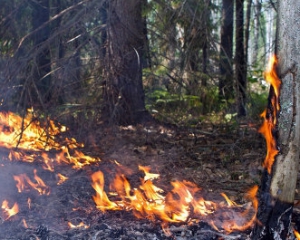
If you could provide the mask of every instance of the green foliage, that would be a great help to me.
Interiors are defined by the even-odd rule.
[[[146,94],[147,101],[146,105],[148,109],[153,108],[161,109],[163,108],[167,111],[171,112],[179,108],[180,108],[184,107],[190,109],[188,110],[200,108],[201,104],[200,99],[198,96],[185,95],[173,94],[169,93],[167,90],[162,88],[163,89],[157,89]]]
[[[255,119],[259,118],[260,115],[266,107],[267,103],[268,94],[269,88],[269,84],[266,83],[263,77],[264,73],[263,74],[264,70],[258,67],[249,72],[248,80],[249,86],[248,99],[248,103],[247,107],[249,116]]]
[[[260,118],[260,114],[263,112],[267,105],[268,91],[266,91],[262,93],[258,93],[254,92],[250,94],[249,99],[248,110],[249,108],[249,116],[253,118],[253,119],[257,119]]]
[[[158,88],[151,90],[146,91],[146,107],[150,112],[155,113],[155,115],[158,119],[170,121],[177,124],[189,125],[190,126],[195,125],[207,119],[213,120],[216,113],[226,105],[224,103],[220,103],[218,97],[218,92],[217,88],[213,87],[214,88],[205,88],[201,95],[199,96],[183,94],[170,93],[166,88]],[[205,110],[210,114],[202,114]],[[218,121],[221,119],[217,116]]]

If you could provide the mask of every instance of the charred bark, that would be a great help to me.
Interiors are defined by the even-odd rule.
[[[251,234],[251,239],[255,240],[259,240],[286,239],[291,232],[291,226],[290,226],[293,208],[293,203],[282,201],[273,196],[270,192],[271,184],[273,176],[265,169],[262,175],[262,179],[261,180],[262,184],[259,190],[259,207],[257,215],[257,222]]]

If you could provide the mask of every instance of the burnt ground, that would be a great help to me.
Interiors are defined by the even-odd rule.
[[[14,202],[19,204],[19,213],[8,219],[2,214],[0,225],[0,239],[44,240],[77,239],[178,239],[246,239],[251,230],[226,234],[222,231],[218,232],[213,229],[204,221],[192,224],[169,224],[168,228],[171,234],[168,236],[162,231],[159,220],[153,222],[146,219],[137,219],[131,212],[121,211],[108,211],[104,213],[97,209],[92,198],[95,192],[91,185],[90,175],[94,172],[101,170],[109,183],[117,169],[115,160],[123,166],[121,169],[133,186],[138,185],[142,174],[138,169],[138,165],[151,167],[151,172],[158,173],[162,176],[156,185],[166,190],[171,190],[170,182],[174,180],[187,180],[195,183],[202,188],[204,198],[215,201],[225,201],[219,194],[224,191],[232,200],[245,204],[244,194],[252,186],[260,183],[261,164],[265,155],[265,145],[264,140],[257,131],[259,124],[241,123],[234,127],[208,124],[200,125],[194,128],[181,128],[152,123],[133,127],[117,127],[99,126],[92,131],[88,130],[82,132],[77,137],[85,142],[85,148],[81,150],[87,155],[101,158],[100,162],[76,170],[69,165],[56,166],[54,172],[44,170],[41,162],[37,161],[30,163],[18,161],[8,161],[7,156],[7,150],[1,149],[0,172],[0,201],[8,200],[11,208]],[[13,176],[24,173],[32,178],[34,168],[47,185],[46,191],[50,195],[41,195],[32,189],[18,193]],[[57,186],[57,172],[67,176],[68,180]],[[78,227],[71,229],[68,222]],[[80,223],[85,224],[79,228]]]

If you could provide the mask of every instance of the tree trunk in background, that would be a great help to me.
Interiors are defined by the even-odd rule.
[[[300,29],[299,25],[300,13],[300,0],[286,0],[284,1],[279,1],[278,12],[278,39],[277,46],[278,64],[277,71],[282,82],[280,98],[280,106],[281,108],[277,124],[278,128],[278,133],[273,135],[278,137],[280,153],[276,158],[276,160],[272,167],[272,171],[261,184],[260,201],[263,205],[259,207],[258,217],[259,222],[255,227],[252,233],[252,239],[262,239],[266,240],[279,239],[286,239],[291,232],[291,221],[297,177],[299,165],[300,127],[300,75],[299,71],[300,57]]]
[[[244,49],[244,15],[243,10],[244,12],[243,6],[244,0],[236,0],[236,38],[235,61],[235,67],[236,89],[236,97],[237,109],[237,113],[239,117],[244,116],[246,116],[246,94],[247,82],[245,78],[244,72],[246,71],[246,67]]]
[[[209,43],[208,45],[209,37],[209,27],[211,16],[211,10],[210,8],[211,4],[211,0],[208,0],[204,1],[203,19],[204,37],[202,47],[202,73],[203,73],[201,81],[201,93],[200,97],[202,105],[202,114],[207,114],[210,110],[208,106],[209,106],[207,96],[207,79],[208,69],[207,69],[209,61]]]
[[[51,76],[46,74],[51,73],[51,66],[50,51],[49,46],[46,42],[50,35],[50,28],[48,24],[34,33],[32,37],[33,42],[33,46],[36,50],[36,55],[33,61],[33,82],[32,93],[32,103],[33,105],[37,104],[42,106],[50,100],[51,96],[51,92],[50,88],[51,84]],[[49,0],[41,0],[37,1],[30,1],[33,8],[32,19],[32,24],[33,30],[37,29],[43,24],[49,21]]]
[[[101,49],[100,53],[101,53],[100,59],[104,59],[106,54],[106,46],[105,46],[107,42],[107,30],[105,26],[102,31],[101,29],[100,35],[101,34],[100,38],[101,40]],[[107,15],[108,5],[108,1],[106,0],[103,4],[99,11],[100,11],[101,24],[104,26],[107,24]]]
[[[232,66],[233,48],[233,0],[223,0],[222,11],[222,18],[221,35],[220,58],[220,63],[219,67],[220,71],[219,88],[219,95],[220,99],[224,99],[229,100],[227,99],[233,98],[234,89],[233,84],[233,70]]]
[[[253,44],[251,61],[251,65],[254,65],[254,67],[257,63],[258,52],[259,46],[259,31],[260,25],[261,9],[262,5],[260,1],[261,0],[255,0],[254,8],[254,27],[253,32],[254,30]]]
[[[107,33],[107,49],[106,49],[104,77],[106,81],[104,85],[104,100],[102,112],[103,116],[108,118],[112,123],[124,125],[140,123],[144,120],[145,116],[149,116],[145,109],[144,94],[142,82],[142,58],[144,51],[144,40],[143,29],[144,27],[142,15],[142,3],[138,0],[110,0],[108,4]]]
[[[243,73],[244,74],[243,79],[245,79],[245,81],[247,81],[248,63],[248,52],[249,40],[250,28],[251,12],[252,0],[247,0],[246,18],[245,27],[244,47],[244,63],[245,65]]]
[[[142,63],[143,69],[147,68],[151,68],[152,66],[150,50],[148,35],[147,21],[147,17],[146,14],[143,14],[143,27],[144,45],[144,49],[142,59]],[[146,8],[147,4],[147,0],[142,0],[143,3],[142,3]]]

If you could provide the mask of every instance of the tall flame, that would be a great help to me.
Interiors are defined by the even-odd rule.
[[[268,68],[264,74],[266,81],[270,83],[273,89],[274,94],[270,100],[271,109],[265,111],[260,115],[265,119],[259,131],[265,137],[266,141],[267,149],[267,153],[264,161],[263,166],[267,169],[268,173],[271,173],[271,169],[275,159],[275,157],[278,153],[277,144],[276,146],[276,141],[273,135],[273,130],[274,132],[277,122],[277,116],[280,109],[279,98],[281,82],[276,72],[277,63],[277,59],[274,54],[270,59]]]

